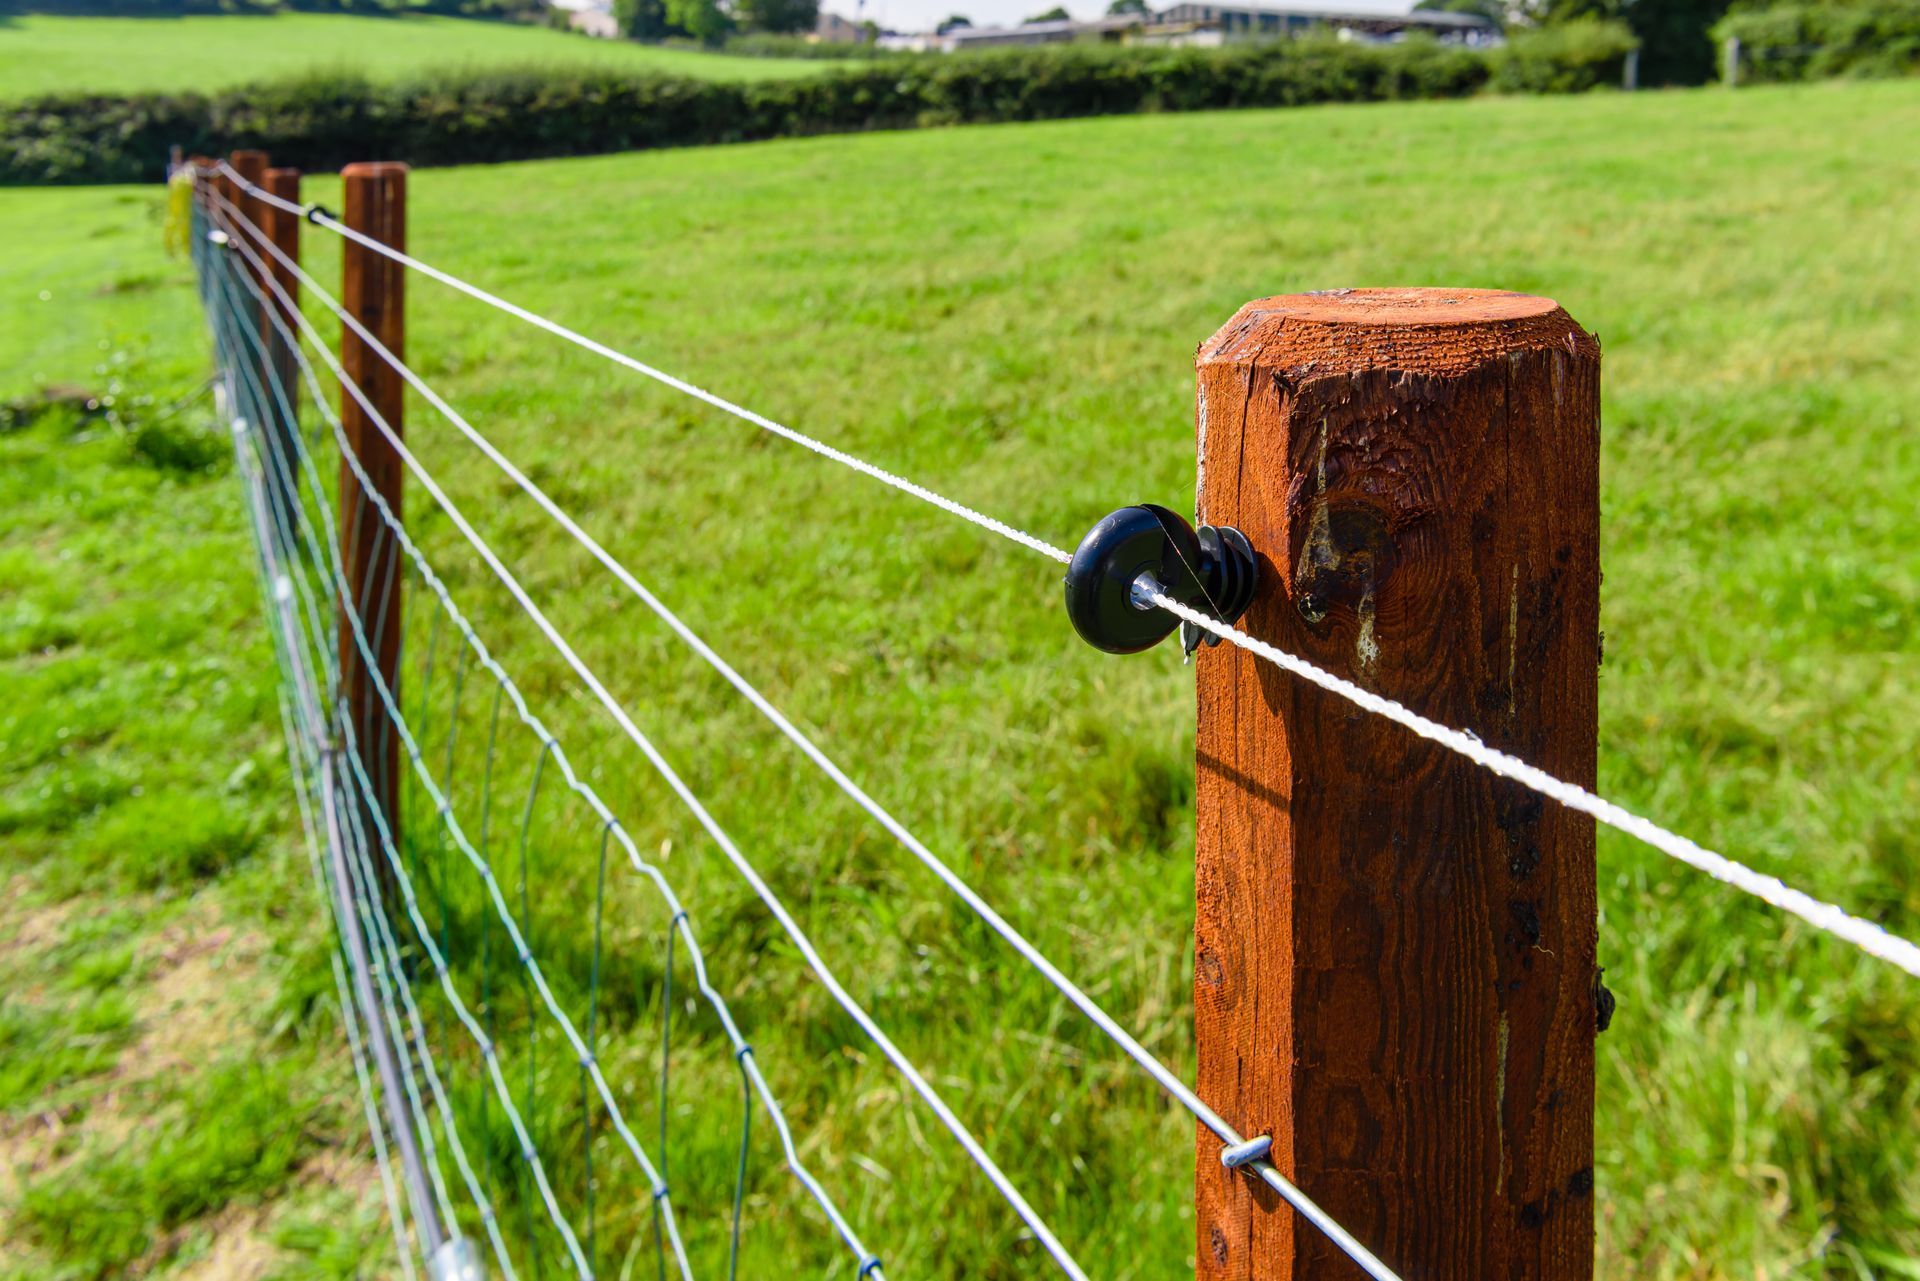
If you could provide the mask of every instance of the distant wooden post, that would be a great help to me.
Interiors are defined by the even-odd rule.
[[[213,197],[207,208],[207,220],[213,229],[224,231],[232,221],[232,210],[240,205],[240,189],[220,167],[218,159],[207,159],[207,170],[212,171]],[[218,268],[213,275],[221,280],[221,309],[238,306],[238,300],[230,300],[226,294],[232,287],[227,281],[227,259],[216,257],[212,260]],[[233,410],[244,419],[252,419],[253,411],[243,387],[237,393],[240,401]],[[223,331],[217,340],[231,346],[247,342],[237,334]],[[241,351],[234,351],[231,361],[241,361],[247,357]],[[234,249],[227,254],[239,254]]]
[[[300,215],[266,204],[261,226],[279,255],[262,254],[268,259],[270,279],[277,288],[266,290],[278,325],[270,319],[265,327],[270,368],[284,396],[284,406],[275,406],[284,416],[283,429],[290,435],[298,433],[299,369],[296,357],[299,279],[294,269],[300,258]],[[290,168],[270,168],[265,172],[262,186],[272,195],[297,206],[300,202],[301,171]]]
[[[376,659],[378,673],[397,701],[402,617],[400,551],[354,471],[343,458],[340,479],[340,526],[349,599],[343,601],[339,641],[343,714],[353,729],[355,749],[371,787],[371,800],[398,842],[398,736],[390,730],[382,699],[363,659],[355,617]],[[402,430],[403,382],[391,364],[349,328],[343,327],[341,361],[345,376],[340,417],[346,443],[396,520],[402,515],[402,464],[393,444],[350,388],[356,388],[395,435]],[[404,268],[354,241],[343,241],[343,306],[395,359],[404,359]],[[343,169],[345,224],[394,249],[405,250],[407,166],[395,163],[361,163]],[[370,841],[376,839],[370,819],[363,812],[362,825]]]
[[[249,194],[238,184],[229,179],[226,193],[237,211],[237,216],[256,227],[264,228],[269,207],[257,197]],[[256,150],[242,150],[231,153],[229,164],[245,181],[257,187],[262,185],[269,162],[267,153]],[[266,317],[265,309],[256,305],[251,294],[246,292],[242,286],[242,296],[236,300],[263,343],[271,327]],[[245,253],[236,250],[236,267],[253,278],[262,295],[270,293],[264,283],[270,273],[253,265]],[[235,228],[236,237],[255,256],[263,262],[270,256],[242,225]],[[255,351],[249,344],[247,351]]]
[[[1722,80],[1728,88],[1736,88],[1738,84],[1741,47],[1741,42],[1737,36],[1729,36],[1723,41],[1722,54]]]
[[[212,172],[211,182],[215,193],[229,203],[235,202],[237,195],[237,188],[231,179],[223,172],[217,172],[217,162],[208,157],[205,167]],[[224,206],[221,211],[222,217],[225,217]]]
[[[250,374],[246,417],[259,429],[266,459],[265,488],[279,524],[291,539],[298,527],[299,479],[293,392],[285,375],[287,362],[273,323],[273,294],[269,283],[278,276],[270,253],[246,223],[273,240],[270,227],[278,211],[243,185],[228,179],[228,191],[241,223],[233,228],[239,246],[233,252],[234,269],[250,281],[259,298],[244,285],[235,286],[239,325],[252,332],[236,334],[237,359]],[[251,187],[265,189],[270,161],[266,151],[241,149],[230,154],[229,164]]]
[[[1593,824],[1235,648],[1203,650],[1198,669],[1196,1020],[1200,1094],[1246,1135],[1272,1135],[1274,1164],[1404,1277],[1430,1281],[1590,1281],[1593,1269],[1593,1118],[1597,919]],[[1599,347],[1552,301],[1500,291],[1405,289],[1292,295],[1251,302],[1198,351],[1199,516],[1242,529],[1261,554],[1261,589],[1242,626],[1257,636],[1579,784],[1594,784],[1597,724]],[[1220,1143],[1203,1129],[1197,1149],[1198,1275],[1211,1281],[1350,1281],[1363,1273],[1265,1187],[1220,1165]]]

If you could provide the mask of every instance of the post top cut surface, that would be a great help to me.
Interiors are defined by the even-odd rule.
[[[1508,291],[1479,289],[1397,288],[1333,289],[1277,296],[1255,302],[1254,306],[1304,320],[1330,324],[1367,325],[1439,325],[1527,319],[1553,313],[1559,306],[1551,299]]]
[[[1198,364],[1251,365],[1315,377],[1386,367],[1433,375],[1457,374],[1515,351],[1559,348],[1572,357],[1596,358],[1599,345],[1551,299],[1499,289],[1372,288],[1331,290],[1269,297],[1248,303],[1198,350]]]
[[[395,176],[404,176],[408,171],[408,165],[403,162],[356,162],[343,167],[340,172],[343,179],[376,179]]]

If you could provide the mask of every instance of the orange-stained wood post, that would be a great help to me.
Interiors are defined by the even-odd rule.
[[[239,184],[228,180],[231,199],[238,210],[234,234],[247,251],[234,250],[232,259],[236,273],[235,302],[244,332],[236,334],[236,357],[252,375],[243,381],[249,389],[246,416],[259,429],[266,454],[266,491],[276,510],[278,523],[292,536],[297,527],[299,481],[291,387],[287,380],[284,354],[276,351],[276,331],[272,319],[270,282],[275,276],[272,257],[262,242],[277,210]],[[249,185],[265,189],[270,162],[266,151],[239,150],[232,153],[228,163]],[[249,280],[259,296],[240,282]]]
[[[237,189],[232,180],[223,172],[216,171],[218,162],[209,158],[205,167],[211,172],[213,189],[218,196],[230,204],[236,200]],[[220,217],[223,221],[230,216],[223,204],[220,208]]]
[[[269,322],[269,346],[276,375],[285,391],[288,408],[298,410],[299,375],[293,345],[298,333],[296,319],[299,295],[298,277],[292,264],[300,262],[300,215],[270,205],[265,208],[263,227],[270,241],[284,259],[268,254],[271,279],[277,288],[268,291],[284,330]],[[269,168],[262,184],[271,195],[296,205],[300,203],[301,170],[291,168]],[[297,422],[288,425],[297,431]]]
[[[252,255],[263,263],[270,257],[246,224],[264,229],[269,208],[262,200],[245,192],[241,185],[228,179],[226,193],[237,209],[237,219],[243,223],[234,230]],[[267,152],[255,150],[242,150],[231,153],[229,163],[247,183],[262,186],[269,163]],[[253,295],[240,285],[240,295],[235,302],[259,338],[263,348],[270,326],[264,309],[256,305]],[[236,269],[246,273],[263,295],[270,293],[264,283],[269,273],[261,267],[255,266],[246,254],[236,252]],[[257,357],[258,349],[243,335],[240,340],[249,354]]]
[[[350,599],[343,601],[339,640],[343,713],[352,730],[352,744],[373,793],[361,803],[376,805],[398,842],[398,743],[361,649],[362,639],[374,653],[379,675],[396,701],[402,617],[399,548],[353,469],[343,457],[339,491],[342,550]],[[350,328],[343,326],[341,361],[346,379],[341,398],[341,422],[346,443],[370,479],[371,487],[397,520],[402,516],[402,463],[380,422],[397,436],[402,430],[402,381],[390,362]],[[343,240],[343,307],[396,359],[404,359],[404,268],[354,241]],[[360,163],[343,169],[345,224],[394,249],[405,250],[407,166],[396,163]],[[371,840],[375,829],[363,813],[363,829]]]
[[[1272,1135],[1274,1164],[1405,1278],[1441,1281],[1589,1281],[1593,1273],[1593,1097],[1599,975],[1593,824],[1229,645],[1202,651],[1198,671],[1195,1012],[1200,1094],[1246,1135]],[[1496,291],[1404,289],[1281,296],[1249,303],[1198,351],[1199,517],[1243,530],[1260,554],[1260,591],[1242,625],[1248,632],[1574,782],[1594,785],[1597,734],[1599,349],[1552,300]],[[1364,1274],[1263,1185],[1221,1167],[1218,1141],[1202,1129],[1196,1157],[1198,1275],[1211,1281],[1349,1281]]]

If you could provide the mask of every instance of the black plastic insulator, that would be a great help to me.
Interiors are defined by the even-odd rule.
[[[1064,583],[1067,612],[1078,635],[1095,647],[1111,653],[1135,653],[1156,645],[1183,624],[1164,609],[1137,604],[1135,586],[1146,573],[1162,592],[1183,604],[1230,624],[1238,620],[1252,600],[1257,582],[1257,560],[1245,535],[1229,527],[1203,526],[1197,531],[1179,515],[1158,505],[1140,504],[1119,509],[1101,520],[1084,538],[1072,558]],[[1201,638],[1213,644],[1218,638],[1189,626],[1185,649],[1190,653]]]

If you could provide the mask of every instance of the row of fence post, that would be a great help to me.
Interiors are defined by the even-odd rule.
[[[341,844],[347,832],[388,833],[397,852],[404,838],[398,804],[399,737],[389,727],[379,684],[398,703],[403,622],[400,550],[370,501],[376,493],[397,519],[401,514],[401,462],[392,442],[373,420],[375,412],[397,437],[403,430],[403,391],[398,373],[350,326],[342,326],[340,416],[346,441],[372,483],[370,495],[342,454],[337,502],[338,551],[345,581],[337,611],[339,683],[320,751],[322,797],[338,926],[404,1172],[429,1278],[442,1281],[483,1275],[457,1224],[442,1224],[428,1188],[418,1136],[402,1102],[399,1060],[408,1050],[391,1042],[370,978],[368,950]],[[236,415],[260,433],[263,456],[278,461],[264,470],[262,500],[278,511],[278,527],[292,531],[306,518],[300,499],[299,377],[300,217],[252,191],[300,205],[301,172],[272,166],[262,150],[241,150],[228,157],[237,182],[204,156],[190,162],[236,220],[228,239],[252,252],[233,250],[232,271],[244,273],[257,290],[232,300],[243,335],[228,354],[247,368],[236,381]],[[404,274],[397,264],[352,240],[344,240],[342,306],[398,360],[404,353]],[[404,248],[406,165],[372,163],[344,169],[346,225],[397,248]],[[339,784],[335,763],[350,741],[365,790]],[[374,857],[374,884],[384,904],[396,902],[397,880],[383,858]],[[336,823],[336,802],[358,809],[354,822]],[[356,625],[362,625],[375,661],[367,664]],[[243,223],[258,228],[273,253],[250,235]]]
[[[373,484],[370,495],[342,455],[337,496],[338,551],[350,598],[340,604],[337,641],[340,675],[338,714],[347,721],[373,794],[367,808],[378,807],[399,844],[399,737],[386,728],[378,682],[399,699],[403,581],[398,543],[388,535],[371,498],[377,494],[398,520],[403,514],[403,469],[399,454],[374,415],[398,437],[404,434],[404,386],[397,370],[351,327],[343,325],[339,360],[346,376],[338,407],[345,440]],[[247,299],[242,322],[252,328],[265,355],[253,386],[280,390],[248,410],[281,458],[296,458],[299,390],[296,353],[279,325],[297,335],[301,217],[248,192],[230,177],[215,175],[212,188],[245,219],[260,229],[279,254],[253,246],[261,265],[241,263],[279,318]],[[405,268],[354,240],[343,238],[342,305],[395,359],[405,359]],[[345,225],[396,249],[405,249],[407,166],[394,163],[352,164],[342,171]],[[300,205],[301,173],[296,169],[271,167],[267,152],[241,149],[227,163],[246,182],[292,204]],[[354,620],[385,620],[365,637],[377,662],[365,662]],[[270,501],[285,505],[298,500],[280,485],[269,484]],[[369,815],[362,813],[362,831],[374,831]],[[200,170],[213,169],[213,161],[195,158]]]
[[[1593,1271],[1594,1046],[1600,997],[1593,825],[1228,646],[1203,651],[1198,665],[1195,1020],[1200,1095],[1244,1133],[1271,1135],[1275,1165],[1408,1279],[1588,1281]],[[1199,517],[1244,531],[1261,554],[1261,587],[1244,624],[1255,635],[1585,786],[1594,783],[1597,729],[1599,348],[1550,300],[1476,290],[1335,291],[1250,302],[1198,352]],[[337,504],[350,601],[342,602],[340,701],[388,824],[397,825],[397,737],[386,733],[349,616],[386,618],[375,669],[398,696],[402,573],[356,476],[343,462]],[[1196,1154],[1197,1273],[1210,1281],[1348,1281],[1358,1270],[1262,1185],[1221,1165],[1218,1142],[1202,1129]],[[391,364],[349,328],[342,339],[344,437],[391,511],[401,514],[401,460],[372,414],[400,432],[404,385]],[[404,355],[405,268],[346,240],[342,303],[396,358]],[[393,248],[406,247],[407,168],[394,163],[345,168],[344,223]],[[299,201],[299,174],[242,151],[232,166],[282,199]],[[301,220],[253,199],[235,200],[294,259]],[[275,362],[292,359],[257,316]],[[274,277],[297,297],[291,271]]]

